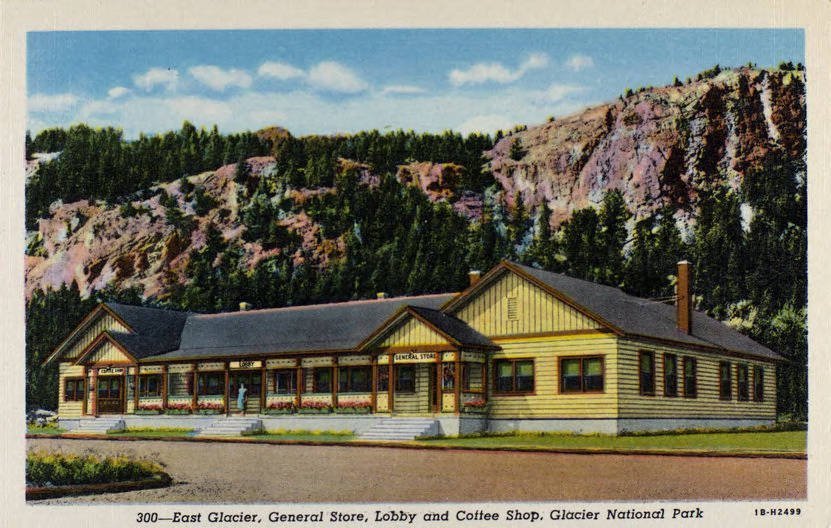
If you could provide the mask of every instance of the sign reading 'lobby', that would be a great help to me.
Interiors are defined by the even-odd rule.
[[[247,369],[262,368],[262,361],[246,360],[248,361],[234,361],[229,363],[229,369]]]

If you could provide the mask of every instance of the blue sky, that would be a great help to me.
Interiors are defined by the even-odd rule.
[[[459,130],[493,132],[519,123],[538,124],[551,115],[562,116],[592,104],[612,100],[629,87],[669,84],[675,75],[682,79],[717,64],[735,66],[751,62],[772,67],[783,61],[804,62],[804,33],[800,30],[739,30],[446,29],[344,30],[29,32],[27,62],[28,124],[33,133],[51,126],[67,126],[76,122],[123,128],[127,137],[179,128],[185,118],[200,127],[218,124],[222,132],[253,130],[270,125],[281,125],[297,135],[348,132],[369,129]]]

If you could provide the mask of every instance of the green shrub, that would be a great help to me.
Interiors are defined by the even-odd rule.
[[[122,455],[102,457],[94,455],[81,455],[57,453],[44,451],[32,451],[27,454],[26,467],[26,479],[28,484],[36,486],[54,485],[52,486],[134,481],[147,478],[163,473],[162,467],[156,463],[144,460],[135,460]]]

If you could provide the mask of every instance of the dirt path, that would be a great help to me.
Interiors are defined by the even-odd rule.
[[[180,502],[225,502],[232,503],[285,502],[373,502],[611,500],[802,498],[806,496],[806,460],[600,455],[417,450],[356,447],[296,446],[145,441],[123,442],[92,440],[29,439],[28,447],[58,449],[67,452],[123,453],[150,458],[164,464],[176,483],[171,488],[43,501],[38,503],[87,502]]]

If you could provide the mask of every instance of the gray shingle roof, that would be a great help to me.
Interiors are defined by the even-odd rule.
[[[701,312],[693,311],[692,334],[687,334],[676,327],[676,306],[636,297],[627,294],[616,288],[586,281],[516,263],[510,261],[509,265],[517,268],[553,289],[563,294],[574,303],[587,309],[626,334],[665,339],[693,345],[713,347],[765,358],[779,360],[783,359],[780,355],[737,331]]]
[[[453,298],[456,294],[431,295],[338,303],[204,315],[190,314],[182,330],[180,343],[178,349],[146,359],[176,359],[205,358],[333,350],[351,350],[404,306],[415,306],[434,309],[438,308]]]
[[[139,359],[155,354],[172,351],[179,347],[181,333],[189,314],[185,312],[112,303],[106,303],[106,306],[122,319],[134,330],[136,334],[131,334],[119,332],[110,332],[111,336],[123,346],[135,357]]]
[[[416,306],[412,306],[409,308],[426,320],[431,324],[464,346],[496,348],[492,341],[469,326],[466,323],[452,315],[433,309]]]

